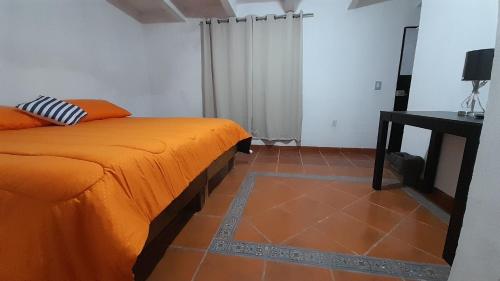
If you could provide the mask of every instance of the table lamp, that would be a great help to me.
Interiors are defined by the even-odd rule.
[[[463,73],[462,81],[472,81],[473,89],[471,94],[462,102],[463,114],[468,116],[472,116],[476,118],[484,118],[485,109],[481,103],[479,96],[479,89],[487,84],[488,81],[491,80],[491,76],[494,54],[494,49],[482,49],[467,52],[465,62]]]

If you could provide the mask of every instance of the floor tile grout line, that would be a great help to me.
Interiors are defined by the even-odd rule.
[[[378,207],[385,209],[386,211],[390,211],[390,212],[400,216],[403,217],[407,215],[404,213],[400,213],[391,209],[387,207],[368,200],[368,203],[375,205]],[[375,191],[368,194],[369,195],[373,194]],[[420,204],[417,205],[420,206]],[[368,197],[370,196],[365,196]],[[344,208],[345,209],[348,207]]]
[[[403,217],[407,215],[403,213],[400,213],[389,208],[385,206],[378,204],[375,202],[370,201],[368,202],[384,209],[393,213],[399,215]],[[373,191],[364,196],[365,197],[367,197],[372,194],[378,191],[373,190]],[[423,205],[419,202],[417,201],[418,206],[416,207]],[[342,210],[347,208],[351,206],[346,206],[346,207],[342,209]],[[352,202],[354,203],[350,205],[352,205],[358,202]],[[384,191],[383,189],[382,191]]]
[[[248,222],[253,229],[261,235],[262,235],[264,239],[266,239],[268,243],[272,243],[272,241],[263,233],[254,225],[252,221],[248,220]]]
[[[278,172],[278,168],[280,161],[281,148],[278,147],[278,152],[276,165],[275,170],[275,172]]]
[[[320,220],[318,220],[313,223],[305,228],[299,232],[286,238],[286,239],[281,242],[282,244],[285,243],[289,242],[300,235],[311,229],[316,227],[316,224],[328,219],[340,210],[337,210],[336,208],[335,212],[332,213],[325,217]],[[323,233],[322,231],[319,232]],[[342,245],[341,245],[341,246],[345,247]]]
[[[403,214],[386,207],[370,201],[369,203],[373,204],[393,213],[400,215],[403,217],[400,223],[404,220],[405,220],[407,215],[409,216],[414,211],[418,209],[422,204],[416,200],[413,196],[409,196],[414,199],[419,203],[415,209],[411,211],[407,214]],[[369,226],[370,227],[375,229],[380,232],[384,233],[384,231],[380,231],[379,229],[372,226],[342,211],[345,209],[367,197],[371,194],[375,192],[373,191],[361,197],[354,201],[350,204],[341,209],[342,213],[347,215],[360,222]],[[424,250],[414,246],[405,242],[407,244],[432,256],[436,257],[436,256]],[[352,195],[339,189],[335,189],[342,192],[343,192],[347,194]],[[299,178],[304,178],[300,175],[296,176]],[[256,177],[260,175],[260,173],[256,173]],[[288,201],[288,202],[297,199],[297,198],[293,199]],[[331,179],[326,179],[327,182]],[[319,222],[323,221],[325,219],[318,221]],[[264,173],[265,174],[267,175],[264,176],[270,176]],[[318,177],[322,177],[324,176],[320,176]],[[332,177],[336,177],[338,176],[334,176]],[[275,173],[278,174],[280,173]]]
[[[342,193],[349,195],[353,197],[358,197],[355,201],[357,201],[359,199],[363,198],[368,195],[373,193],[375,191],[373,190],[366,194],[359,197],[356,195],[353,194],[343,190],[335,187],[330,187],[333,189]]]
[[[299,152],[299,159],[300,157],[301,167],[304,172],[305,171],[304,166],[302,155],[302,153],[300,149],[298,150]]]
[[[439,229],[440,227],[436,225],[428,223],[424,221],[421,221],[417,219],[412,219],[414,220],[429,227],[433,228],[437,228]],[[423,208],[427,210],[424,205],[419,204],[419,208]],[[448,227],[448,223],[442,222],[445,223]],[[446,230],[441,230],[444,232],[446,232]],[[436,214],[432,214],[432,212],[431,211],[431,214],[434,215]]]
[[[268,261],[264,261],[264,264],[262,273],[261,277],[261,281],[265,281],[267,273],[267,267]]]
[[[376,191],[372,191],[358,198],[347,205],[339,209],[336,210],[341,211],[360,201],[366,197],[367,197],[375,192]],[[302,194],[302,195],[293,199],[286,201],[283,202],[278,205],[277,205],[269,209],[272,209],[276,207],[279,207],[285,204],[298,199],[302,197],[307,197],[307,195],[306,194]],[[334,187],[330,187],[334,190],[353,197],[357,197],[357,196],[350,193]],[[368,202],[383,208],[399,215],[403,215],[383,206],[381,206],[375,203],[370,202]],[[310,198],[311,200],[319,202],[319,201]],[[322,203],[328,205],[330,205],[326,203]]]
[[[351,161],[350,157],[348,157],[341,149],[340,152],[343,156],[351,165],[353,167],[357,168],[357,166]]]
[[[198,252],[202,253],[200,252],[206,252],[208,248],[208,247],[204,249],[189,247],[182,246],[178,245],[170,245],[169,248],[176,249],[192,251]]]
[[[299,199],[306,196],[303,194],[300,195],[300,196],[290,199],[272,207],[273,208],[266,209],[268,210],[280,208],[283,211],[287,213],[292,214],[290,211],[285,208],[283,208],[284,205]]]
[[[335,279],[334,271],[331,269],[329,269],[330,275],[332,281],[335,281],[336,277]]]
[[[383,234],[387,233],[385,231],[371,225],[351,215],[347,213],[342,210],[340,212],[344,215],[360,223],[361,223],[369,228],[378,232],[382,234]]]
[[[400,239],[401,238],[394,237],[393,238],[397,239],[418,250],[426,254],[438,259],[443,260],[443,258],[427,251],[415,245],[409,243]]]
[[[319,152],[323,159],[324,162],[325,160],[325,164],[326,163],[328,167],[332,168],[330,164],[327,160],[325,156],[321,150],[319,150]]]
[[[394,237],[391,238],[396,239],[407,245],[420,251],[430,256],[444,261],[442,257],[437,256],[419,247],[409,243],[397,237],[392,236]]]
[[[259,154],[259,151],[254,152],[252,149],[252,154],[255,153],[255,157],[252,158],[254,159],[252,159],[250,164],[248,165],[251,166],[255,163],[255,162]]]
[[[322,234],[327,235],[329,235],[328,234],[321,230],[317,228],[317,224],[318,224],[330,218],[335,214],[339,212],[341,210],[336,210],[335,212],[320,220],[315,222],[298,233],[294,234],[283,241],[281,243],[282,246],[285,243],[289,242],[300,235],[311,229],[314,229]],[[351,251],[352,254],[357,255],[359,255],[357,253],[351,250],[345,245],[337,241],[332,241],[347,250]]]
[[[384,235],[375,243],[364,253],[362,254],[364,255],[368,255],[368,253],[381,243],[382,239],[383,240],[394,232],[404,221],[407,218],[415,212],[417,212],[416,211],[420,205],[418,205],[418,206],[406,215],[402,217],[400,221],[388,232]]]
[[[295,234],[282,241],[281,243],[285,243],[298,236],[308,230],[315,227],[316,225],[317,224],[322,222],[330,218],[336,214],[340,212],[344,213],[343,210],[348,207],[352,205],[374,192],[371,192],[358,198],[344,207],[339,209],[335,208],[334,207],[335,211],[334,212],[310,225],[298,233]],[[349,216],[364,224],[373,228],[373,227],[362,221],[358,219],[351,216]],[[347,249],[349,249],[348,248],[338,242],[335,243],[337,243],[341,246]],[[353,196],[354,197],[352,194],[338,190],[339,191]],[[327,234],[322,231],[318,230],[319,231],[324,234]],[[304,195],[302,196],[306,197],[308,196]],[[322,203],[328,205],[330,204]]]
[[[444,223],[449,224],[449,214],[444,214],[448,216],[448,219],[440,217],[441,213],[439,212],[444,212],[441,208],[426,198],[422,196],[416,195],[414,196],[416,193],[413,189],[409,187],[404,186],[399,189],[406,193],[409,197],[413,199],[418,203],[418,207],[423,207],[433,215],[439,219]],[[417,221],[432,227],[436,227],[436,226],[414,219]],[[371,203],[384,208],[389,209],[385,207],[374,202],[369,201]],[[393,212],[404,216],[406,215],[393,211]],[[440,211],[436,211],[437,208]]]
[[[373,195],[374,191],[371,191],[371,192],[364,195],[358,198],[352,202],[340,209],[342,211],[350,207],[359,202],[360,202],[366,198],[368,198],[372,193]]]
[[[395,262],[399,266],[403,266],[406,264],[409,266],[415,266],[418,268],[424,266],[428,266],[433,267],[436,269],[445,270],[449,275],[449,267],[444,266],[440,265],[427,264],[415,263],[409,263],[405,261],[400,261],[388,259],[382,259],[370,257],[363,256],[343,255],[346,257],[377,261],[378,260],[382,260],[386,262]],[[247,243],[234,240],[234,231],[228,240],[218,237],[220,231],[218,231],[215,236],[208,251],[223,254],[220,249],[227,251],[232,248],[223,247],[224,244],[238,243],[249,244]],[[252,190],[253,186],[255,183],[255,178],[258,176],[279,176],[283,177],[283,174],[279,175],[275,173],[276,174],[268,173],[250,172],[245,179],[239,189],[243,188],[243,184],[247,183],[247,177],[254,178],[250,181],[248,181],[250,185],[245,192],[239,192],[235,198],[243,194],[244,195],[248,196]],[[355,266],[352,270],[356,272],[362,272],[376,274],[382,274],[377,271],[372,271],[366,272]],[[269,244],[259,244],[253,243],[259,245],[268,245],[264,247],[282,247],[284,246]],[[340,180],[349,181],[353,179],[353,177],[340,177]],[[295,178],[303,178],[310,179],[315,177],[308,177],[301,175],[295,175]],[[226,255],[246,256],[241,254],[235,253],[231,254],[226,252]],[[339,177],[326,177],[328,181],[334,179],[339,179]],[[340,254],[334,253],[330,253],[326,252],[325,254],[336,255]],[[416,270],[421,274],[425,272]],[[325,177],[320,177],[321,179],[325,180]],[[433,272],[429,267],[430,272]],[[401,278],[401,275],[396,276]],[[308,249],[301,249],[306,251]],[[225,215],[228,216],[229,212]],[[432,274],[427,272],[426,274]],[[415,209],[419,208],[417,206]],[[230,205],[233,207],[233,204]],[[233,227],[236,228],[237,226]]]
[[[208,247],[205,251],[203,256],[195,270],[191,279],[191,281],[195,281],[198,276],[199,272],[201,268],[201,266],[204,262],[209,252],[209,248]]]
[[[358,198],[352,202],[342,208],[338,209],[339,211],[343,211],[348,208],[364,199],[368,197],[376,191],[372,191],[372,192],[366,194]],[[370,204],[373,204],[386,210],[397,215],[399,215],[403,217],[407,215],[406,214],[400,213],[395,211],[391,209],[373,202],[369,201]],[[282,205],[297,199],[306,195],[302,195],[298,197],[284,202],[269,209],[271,209],[281,206]],[[335,190],[351,196],[356,197],[356,196],[352,194],[339,189],[336,189],[333,187]],[[352,216],[350,216],[357,220],[361,222],[363,222],[362,221]],[[416,207],[420,206],[420,204]],[[365,222],[362,223],[366,224]]]
[[[434,203],[409,187],[403,186],[402,189],[408,196],[412,198],[416,201],[422,206],[429,211],[443,222],[445,223],[449,223],[450,217],[450,215],[448,214],[438,206]]]
[[[220,219],[224,217],[224,215],[219,215],[221,216],[216,215],[206,214],[198,212],[194,214],[197,216],[212,218],[216,218]]]
[[[407,242],[397,237],[392,237],[396,239],[397,239],[406,244],[427,254],[431,256],[435,257],[442,260],[443,258],[427,251],[417,246]],[[402,222],[407,219],[411,219],[412,218],[408,217],[404,219],[403,220]],[[418,221],[416,222],[423,223],[419,221]]]
[[[376,191],[372,191],[372,192],[366,194],[358,198],[352,202],[342,208],[336,210],[341,211],[342,211],[347,208],[350,207],[355,204],[368,197]],[[282,206],[283,205],[290,202],[298,199],[302,197],[306,197],[306,195],[304,194],[300,196],[281,203],[278,205],[272,207],[271,209]],[[371,203],[392,212],[393,213],[404,216],[404,214],[401,214],[392,210],[388,208],[377,204],[370,201],[369,203]],[[335,189],[335,190],[353,197],[357,197],[354,195],[339,189],[332,188]],[[355,219],[361,222],[363,222],[356,218]],[[253,189],[249,192],[253,191]],[[313,200],[316,201],[318,200]],[[322,221],[324,220],[319,220]]]
[[[319,220],[318,220],[304,229],[298,233],[289,237],[288,237],[280,243],[285,243],[298,236],[308,230],[315,227],[318,223],[320,223],[328,219],[337,213],[342,212],[344,208],[351,205],[372,193],[372,192],[370,193],[359,198],[358,198],[345,207],[340,209],[334,208],[335,210],[334,212]],[[345,248],[349,250],[346,246],[338,242],[336,242],[336,243]],[[295,199],[294,200],[295,200],[302,197],[308,197],[304,194],[299,197]],[[365,224],[367,223],[365,223],[355,218],[353,218]],[[346,192],[343,193],[351,195],[353,195]],[[318,230],[319,231],[324,234],[326,234],[322,231]],[[322,203],[330,206],[332,206],[331,205],[324,203]],[[288,202],[292,201],[292,200],[288,201]],[[320,203],[322,202],[316,201]],[[371,226],[367,224],[367,225],[371,227]]]
[[[258,215],[250,216],[249,217],[251,221],[251,218],[255,217],[260,215],[266,211],[274,209],[280,208],[284,211],[290,214],[291,214],[289,211],[281,207],[284,205],[291,202],[306,196],[303,194],[302,194],[299,196],[286,201],[284,201],[281,203],[265,210],[261,212]],[[246,208],[246,203],[245,206]],[[253,192],[253,189],[252,190]]]

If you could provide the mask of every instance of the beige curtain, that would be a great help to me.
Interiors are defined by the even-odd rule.
[[[246,22],[237,22],[235,18],[231,18],[228,23],[224,23],[220,22],[216,19],[212,19],[210,24],[203,23],[202,31],[203,43],[203,86],[204,108],[204,116],[232,119],[251,132],[252,79],[252,22],[251,17],[248,17]]]
[[[212,24],[203,23],[202,29],[203,45],[203,80],[204,114],[208,117],[217,117],[231,119],[239,123],[253,134],[256,139],[273,140],[293,140],[300,141],[302,122],[302,17],[294,18],[292,13],[288,13],[285,19],[277,18],[273,15],[267,16],[267,20],[259,20],[255,17],[248,17],[246,22],[238,22],[233,18],[226,22],[220,22],[216,19],[211,20]]]

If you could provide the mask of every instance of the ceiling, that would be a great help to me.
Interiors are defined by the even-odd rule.
[[[174,5],[188,18],[209,18],[213,17],[220,18],[225,18],[235,16],[235,14],[230,2],[227,0],[171,0]]]
[[[259,3],[270,2],[278,2],[283,8],[284,12],[293,11],[293,12],[297,11],[299,5],[302,0],[235,0],[234,2],[238,4]]]
[[[297,11],[298,7],[302,0],[106,0],[110,3],[137,20],[142,23],[177,22],[181,22],[186,21],[186,18],[226,18],[236,16],[235,9],[237,5],[244,4],[273,2],[281,5],[284,11]],[[352,0],[348,9],[355,9],[391,0]],[[418,5],[422,0],[415,0]],[[333,2],[338,0],[329,0]]]
[[[383,2],[389,1],[391,0],[350,0],[352,1],[348,9],[352,9],[361,8],[367,6],[372,5]],[[422,3],[422,0],[415,0],[417,7],[421,7]]]
[[[363,7],[379,3],[384,2],[389,0],[352,0],[351,5],[350,3],[349,9],[354,9]]]
[[[170,1],[156,0],[105,0],[110,3],[124,12],[138,21],[142,23],[176,22],[180,22],[185,21],[185,17]]]
[[[142,23],[175,22],[182,22],[189,18],[209,18],[213,17],[220,18],[236,17],[235,10],[236,5],[241,4],[264,2],[278,2],[282,6],[284,11],[296,11],[299,5],[302,0],[106,0],[127,14]]]

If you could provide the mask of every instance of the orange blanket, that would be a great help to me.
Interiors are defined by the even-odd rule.
[[[163,209],[187,187],[189,183],[221,155],[239,141],[250,137],[242,128],[231,121],[218,119],[174,118],[121,118],[82,123],[73,127],[45,127],[20,130],[0,131],[0,280],[133,280],[131,269],[147,238],[149,224]]]

